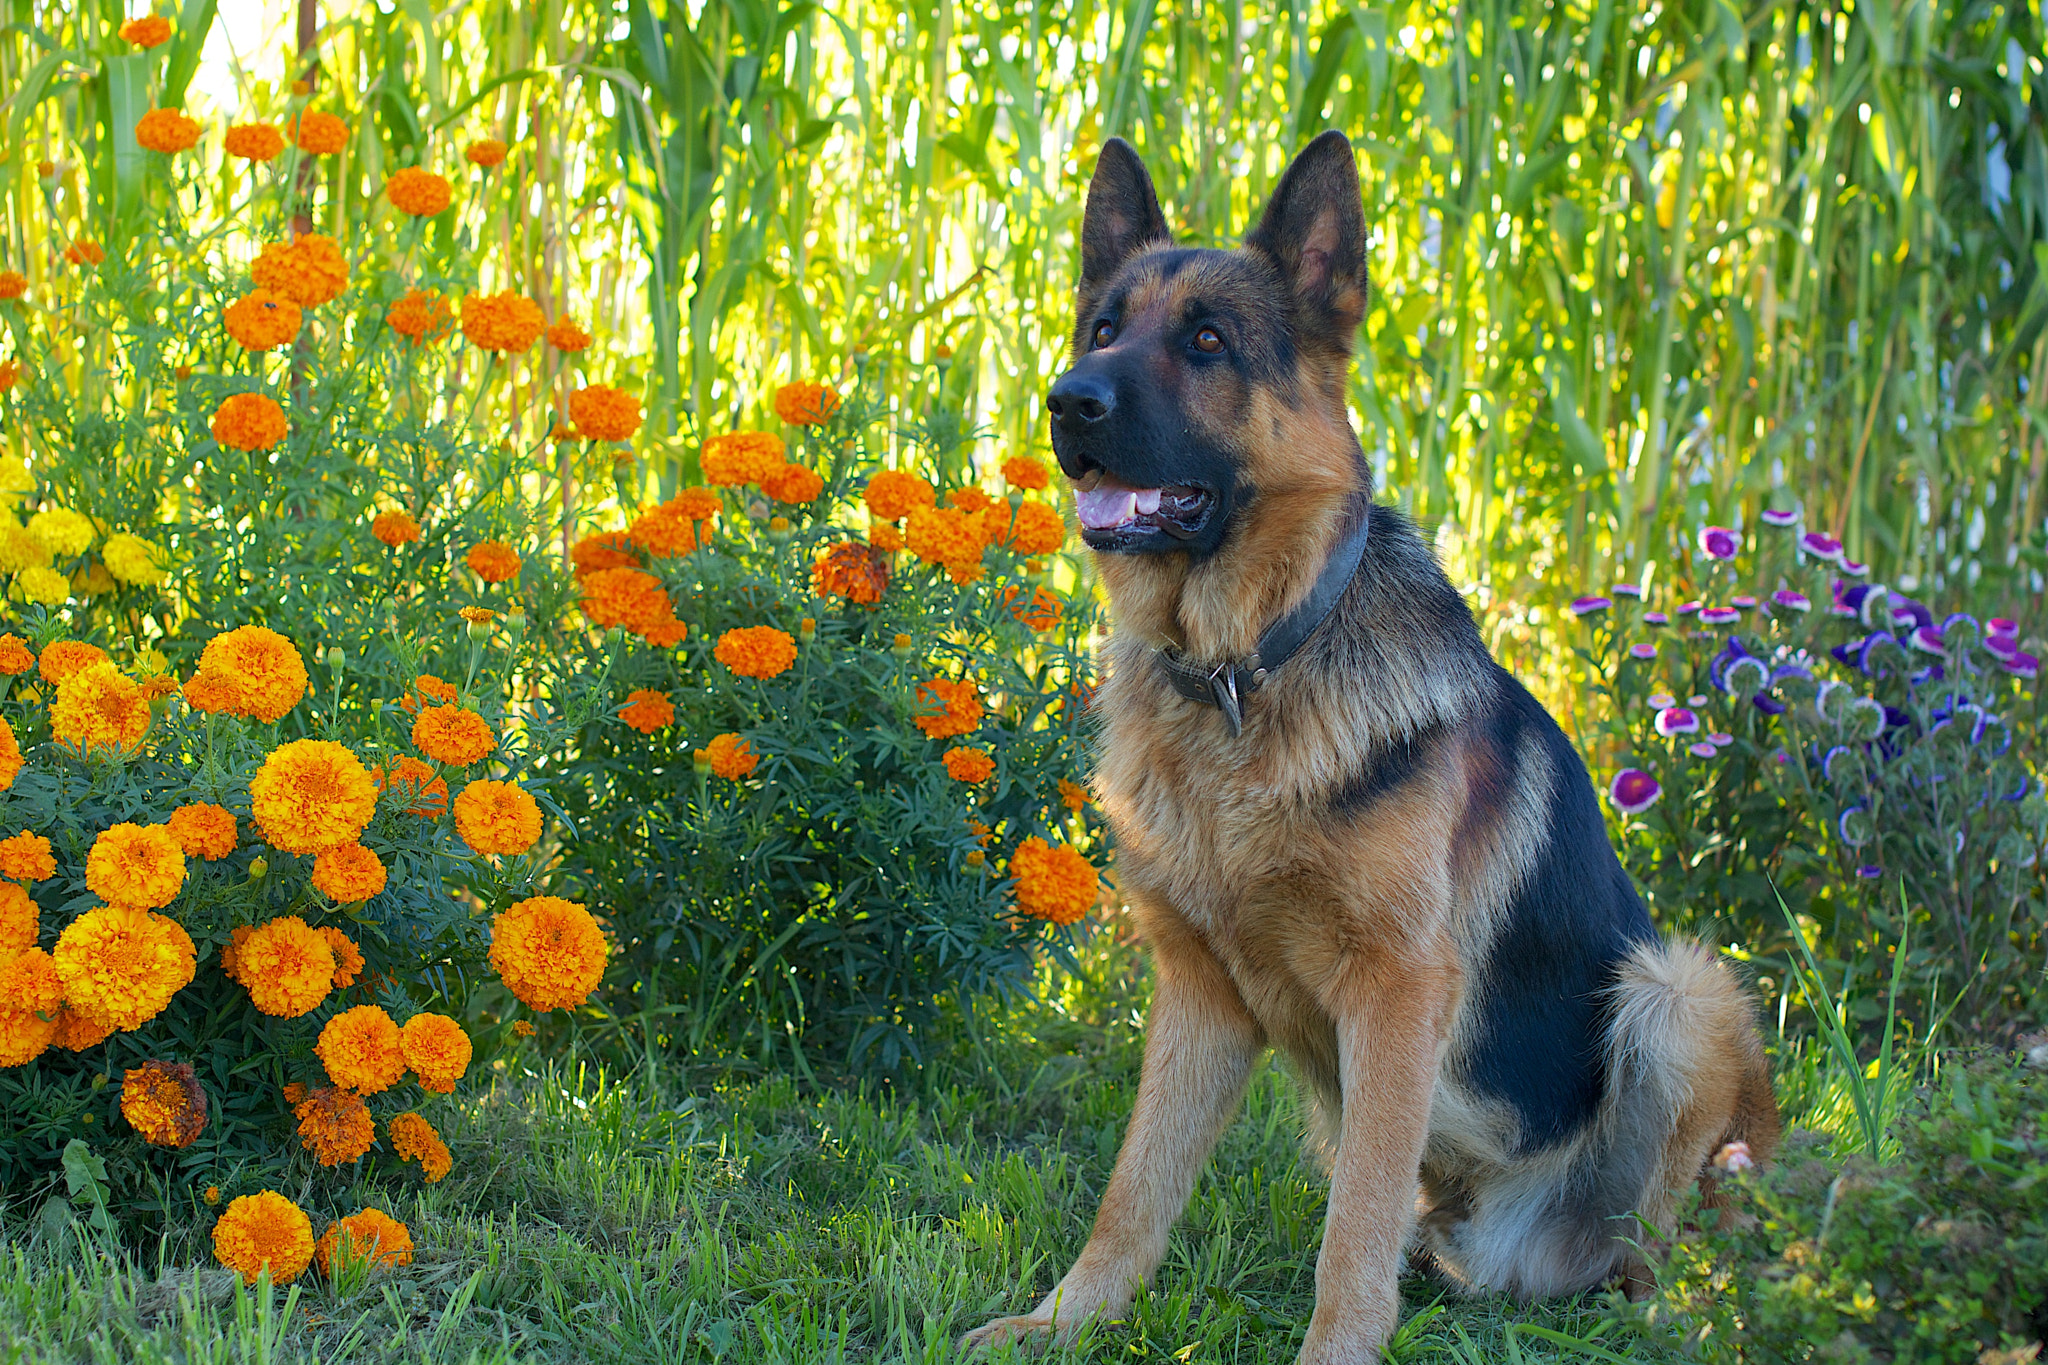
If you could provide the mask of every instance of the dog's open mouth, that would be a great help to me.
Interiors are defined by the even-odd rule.
[[[1183,540],[1199,534],[1215,505],[1215,496],[1206,490],[1188,485],[1168,485],[1152,488],[1135,488],[1103,473],[1088,487],[1075,487],[1076,507],[1084,542],[1097,549],[1111,549],[1159,533]]]

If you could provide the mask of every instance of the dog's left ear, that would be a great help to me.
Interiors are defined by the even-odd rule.
[[[1304,321],[1324,331],[1332,344],[1349,352],[1367,304],[1366,236],[1359,179],[1351,144],[1341,132],[1331,129],[1316,138],[1290,163],[1256,227],[1245,237],[1245,245],[1271,256],[1292,290]]]

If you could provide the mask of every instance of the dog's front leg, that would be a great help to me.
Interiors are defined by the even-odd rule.
[[[1455,974],[1451,961],[1375,955],[1345,965],[1332,1001],[1337,1028],[1343,1109],[1323,1242],[1317,1265],[1315,1307],[1299,1365],[1367,1365],[1376,1360],[1399,1319],[1398,1277],[1411,1224],[1439,1059],[1439,1041],[1446,1023]]]
[[[1121,1315],[1164,1256],[1170,1230],[1184,1206],[1200,1168],[1241,1101],[1251,1068],[1265,1040],[1227,974],[1203,945],[1186,933],[1161,933],[1153,929],[1155,989],[1147,1021],[1143,1071],[1134,1111],[1088,1243],[1070,1271],[1029,1315],[996,1320],[966,1335],[963,1348],[993,1346],[1049,1331],[1064,1343],[1090,1318]]]

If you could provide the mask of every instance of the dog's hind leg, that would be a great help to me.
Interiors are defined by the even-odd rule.
[[[1050,1330],[1060,1341],[1070,1340],[1088,1318],[1119,1316],[1164,1257],[1168,1237],[1215,1142],[1239,1106],[1264,1038],[1227,974],[1203,944],[1166,914],[1145,916],[1153,951],[1156,985],[1147,1021],[1145,1055],[1137,1102],[1088,1243],[1065,1277],[1030,1314],[996,1320],[966,1335],[963,1348],[993,1346]]]

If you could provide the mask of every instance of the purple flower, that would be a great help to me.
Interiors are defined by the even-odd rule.
[[[1907,637],[1907,642],[1911,647],[1932,655],[1944,656],[1946,652],[1942,631],[1932,626],[1922,626],[1912,630]]]
[[[1746,611],[1754,608],[1758,605],[1758,601],[1754,596],[1744,595],[1737,595],[1732,598],[1733,607],[1741,611]]]
[[[1646,700],[1648,705],[1653,709],[1660,710],[1674,706],[1677,702],[1674,697],[1666,693],[1658,692],[1650,695]]]
[[[2022,678],[2031,679],[2037,677],[2039,661],[2035,655],[2022,651],[2015,651],[2009,658],[2001,659],[2001,666],[2008,673]]]
[[[1655,718],[1654,726],[1659,736],[1670,737],[1678,734],[1697,733],[1701,727],[1698,717],[1692,710],[1672,705],[1661,709]]]
[[[1740,547],[1740,540],[1730,527],[1708,526],[1701,529],[1698,536],[1698,544],[1700,551],[1711,559],[1724,561],[1734,558]]]
[[[1597,596],[1581,596],[1572,601],[1570,608],[1574,615],[1582,618],[1608,610],[1613,604],[1611,597]]]
[[[1994,634],[1986,637],[1983,643],[1986,651],[2002,661],[2009,660],[2018,653],[2018,642],[2015,636],[2004,634]]]
[[[1700,612],[1700,620],[1704,625],[1717,626],[1732,624],[1740,619],[1740,612],[1732,608],[1716,607],[1705,607]]]
[[[1867,627],[1892,624],[1888,602],[1890,592],[1882,585],[1848,585],[1837,579],[1833,585],[1833,602],[1830,609],[1831,615],[1860,620]]]
[[[1986,625],[1987,633],[1991,635],[2016,635],[2018,628],[2018,623],[2011,618],[1988,618]]]
[[[1658,611],[1649,611],[1644,614],[1642,619],[1647,624],[1654,627],[1662,627],[1668,625],[1670,618],[1666,613]]]
[[[1638,815],[1656,802],[1661,795],[1661,786],[1653,776],[1641,769],[1629,768],[1619,772],[1610,784],[1609,795],[1616,808],[1626,815]]]
[[[1656,644],[1646,643],[1638,643],[1630,647],[1629,654],[1634,659],[1647,661],[1656,657],[1658,650]]]
[[[1883,876],[1883,867],[1876,865],[1862,865],[1857,868],[1856,875],[1862,879],[1873,880]]]
[[[1751,701],[1753,706],[1762,713],[1768,715],[1779,715],[1785,712],[1786,706],[1765,692],[1760,691],[1752,696]]]
[[[1761,512],[1760,519],[1764,524],[1777,528],[1789,528],[1797,525],[1800,519],[1800,512],[1796,509],[1785,510],[1777,509],[1766,509]]]
[[[1698,613],[1702,608],[1702,603],[1697,600],[1679,605],[1675,610],[1677,615],[1683,616]]]
[[[1842,559],[1843,547],[1840,541],[1832,537],[1816,531],[1807,531],[1800,536],[1798,544],[1800,550],[1813,557],[1826,561],[1839,563]]]
[[[1837,832],[1842,842],[1850,848],[1860,848],[1869,842],[1874,832],[1867,806],[1863,803],[1857,803],[1844,810],[1837,820]]]
[[[1610,591],[1616,597],[1640,598],[1641,594],[1640,585],[1623,583],[1614,585]]]
[[[1847,576],[1860,578],[1868,574],[1869,564],[1862,562],[1851,561],[1845,558],[1840,561],[1840,571]]]
[[[1912,599],[1900,597],[1891,602],[1891,624],[1895,626],[1928,627],[1934,624],[1931,610],[1924,605]]]
[[[1696,694],[1689,698],[1688,704],[1696,708],[1706,705],[1709,699],[1706,695]]]
[[[1708,734],[1707,740],[1716,749],[1727,747],[1734,742],[1734,737],[1731,733],[1719,732]]]
[[[1775,753],[1773,757],[1775,762],[1780,765],[1788,765],[1791,761],[1790,755],[1785,750],[1780,750]]]
[[[1776,605],[1792,611],[1804,613],[1811,609],[1811,601],[1805,594],[1789,589],[1779,589],[1772,594],[1771,601]]]
[[[1839,761],[1845,762],[1853,759],[1856,751],[1848,746],[1837,745],[1830,748],[1823,758],[1820,765],[1824,779],[1831,781],[1836,780],[1834,766]]]
[[[1945,679],[1945,669],[1941,663],[1933,663],[1909,676],[1909,683],[1914,686],[1920,686],[1930,682],[1937,682]]]
[[[1888,632],[1878,631],[1862,640],[1857,651],[1856,667],[1867,676],[1879,676],[1883,667],[1882,652],[1887,649],[1896,650],[1900,647],[1895,637]]]
[[[1709,758],[1714,757],[1718,751],[1712,743],[1702,740],[1688,746],[1688,751],[1698,758]]]

